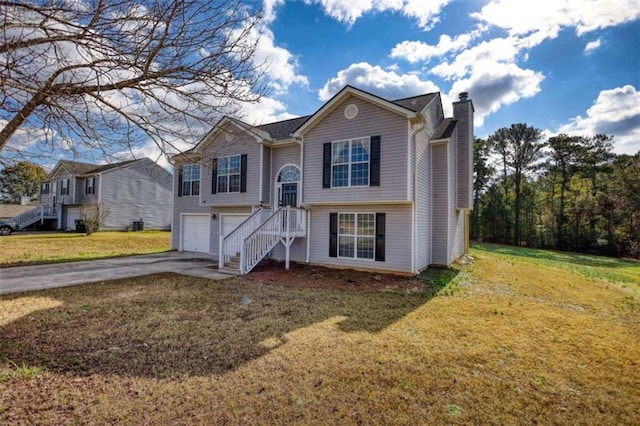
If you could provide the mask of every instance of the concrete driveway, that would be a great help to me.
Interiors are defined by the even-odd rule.
[[[5,294],[59,287],[146,275],[155,273],[172,272],[192,276],[220,280],[231,276],[219,273],[213,268],[216,264],[211,256],[202,253],[180,252],[167,252],[155,254],[87,261],[40,265],[0,268],[0,295]]]

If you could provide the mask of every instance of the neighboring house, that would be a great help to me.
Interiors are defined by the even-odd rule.
[[[217,258],[223,270],[245,273],[265,257],[324,265],[415,274],[430,265],[449,265],[464,253],[467,246],[472,187],[473,105],[465,92],[453,106],[453,118],[444,118],[440,94],[434,93],[390,101],[348,85],[312,115],[255,127],[225,116],[193,150],[174,156],[174,204],[172,246],[177,250],[205,252]]]
[[[99,207],[102,230],[121,230],[133,228],[133,221],[143,221],[145,229],[170,229],[172,207],[171,202],[172,176],[169,172],[150,159],[144,158],[105,165],[99,165],[63,160],[59,161],[41,185],[40,203],[49,218],[55,220],[57,229],[75,229],[75,220],[82,219],[84,214]]]

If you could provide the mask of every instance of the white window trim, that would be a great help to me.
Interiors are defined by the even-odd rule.
[[[280,167],[280,168],[275,175],[274,182],[274,193],[275,201],[274,203],[277,207],[280,201],[281,189],[283,184],[292,183],[297,183],[297,198],[296,196],[298,206],[302,205],[301,204],[301,190],[302,186],[301,182],[302,176],[302,171],[300,167],[296,164],[292,163],[288,163]],[[282,171],[289,166],[293,166],[297,168],[299,172],[299,181],[279,182],[278,179]]]
[[[95,195],[95,187],[96,181],[95,177],[90,177],[92,178],[87,178],[87,184],[85,188],[85,195]]]
[[[241,154],[235,154],[233,155],[218,157],[218,166],[217,164],[218,169],[216,172],[216,194],[240,194],[241,184],[240,182],[242,174]],[[221,176],[227,176],[227,191],[220,191],[218,184],[221,175],[219,171],[220,163],[222,159],[229,159],[229,164],[232,157],[238,157],[239,171],[238,173],[228,173]],[[238,191],[229,191],[229,186],[230,180],[229,178],[234,175],[238,175]]]
[[[368,144],[369,154],[369,160],[365,162],[369,165],[368,169],[370,170],[371,156],[371,136],[365,137],[359,137],[348,139],[333,141],[331,147],[331,189],[355,188],[370,187],[371,176],[369,174],[367,181],[368,181],[366,185],[351,185],[352,178],[351,174],[353,162],[351,160],[352,150],[351,145],[353,141],[366,139]],[[349,148],[349,157],[347,163],[333,163],[333,150],[334,144],[348,142]],[[333,186],[333,180],[334,166],[346,165],[344,164],[348,165],[348,185],[344,186]],[[355,164],[361,164],[365,163],[364,161],[360,161]]]
[[[183,187],[185,182],[184,178],[185,174],[184,173],[184,167],[198,167],[199,173],[199,180],[191,179],[187,181],[190,182],[189,189],[189,194],[184,194],[184,189],[180,188],[182,198],[183,197],[199,197],[201,192],[202,170],[200,164],[193,163],[189,164],[184,164],[182,171],[183,175],[182,176],[182,181],[181,183]],[[199,194],[193,194],[193,182],[197,182],[199,183],[198,188],[199,186]]]
[[[69,195],[70,184],[70,180],[68,179],[62,179],[61,181],[61,185],[60,192],[61,190],[61,195]],[[66,186],[65,184],[66,182]]]
[[[376,254],[375,252],[376,248],[376,212],[338,212],[337,221],[337,243],[336,241],[337,249],[337,258],[354,260],[375,262]],[[358,215],[373,215],[373,235],[363,235],[362,238],[372,238],[374,243],[373,248],[373,258],[366,258],[358,257],[357,243],[359,238],[358,231]],[[355,214],[354,221],[355,226],[353,235],[340,233],[340,216],[345,214]],[[340,237],[342,236],[354,237],[354,256],[340,256]]]

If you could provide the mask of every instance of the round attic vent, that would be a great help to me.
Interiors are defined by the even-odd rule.
[[[350,104],[345,108],[344,112],[345,118],[349,119],[349,120],[354,118],[357,116],[358,112],[358,107],[354,104]]]
[[[230,142],[234,139],[234,135],[230,132],[226,132],[225,135],[225,140],[228,142]]]

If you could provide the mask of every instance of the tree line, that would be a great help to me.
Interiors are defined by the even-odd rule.
[[[640,258],[640,151],[634,155],[615,154],[612,150],[613,137],[600,134],[588,136],[557,135],[544,140],[541,130],[520,122],[500,129],[485,139],[476,138],[474,142],[474,209],[472,213],[471,236],[474,240],[613,256]]]

